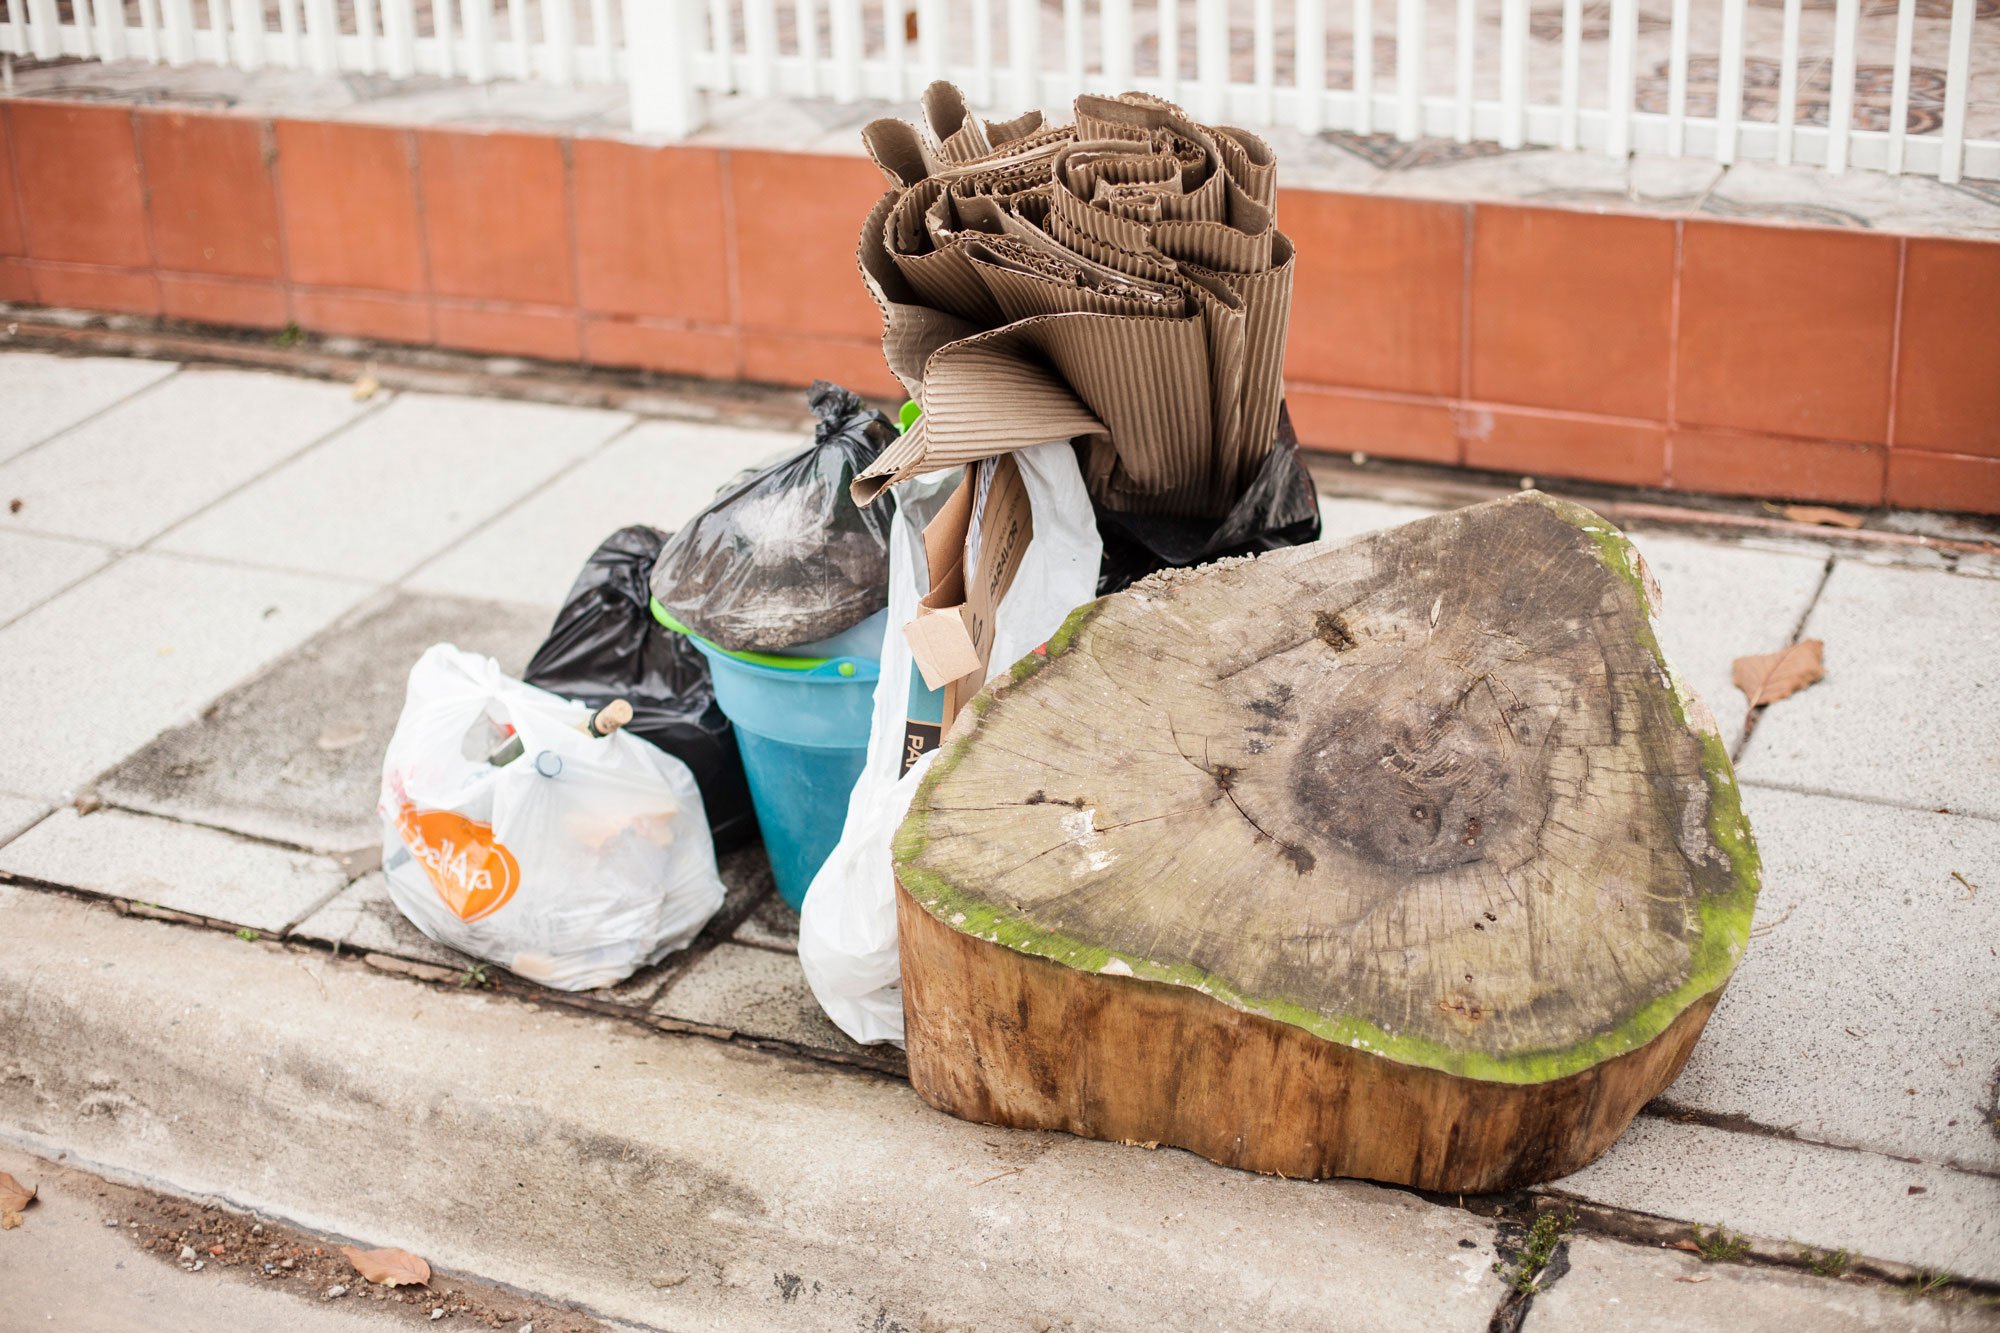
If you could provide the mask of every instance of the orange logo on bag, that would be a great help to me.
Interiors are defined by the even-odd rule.
[[[447,811],[419,811],[407,804],[402,806],[397,820],[398,833],[417,861],[421,862],[444,903],[465,922],[477,921],[497,911],[509,901],[520,883],[520,868],[514,855],[494,837],[492,827]]]

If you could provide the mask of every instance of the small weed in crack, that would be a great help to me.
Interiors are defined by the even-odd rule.
[[[1806,1247],[1801,1249],[1799,1257],[1812,1272],[1822,1277],[1837,1278],[1846,1274],[1853,1257],[1850,1251],[1844,1248],[1827,1251]]]
[[[1698,1223],[1693,1229],[1693,1241],[1695,1252],[1706,1262],[1738,1262],[1749,1254],[1750,1244],[1744,1236],[1730,1233],[1721,1223],[1706,1231]]]
[[[1926,1299],[1941,1295],[1956,1279],[1950,1272],[1923,1270],[1907,1289],[1912,1298]]]
[[[1538,1216],[1527,1232],[1520,1250],[1509,1261],[1505,1259],[1494,1262],[1493,1269],[1518,1295],[1531,1296],[1542,1289],[1542,1277],[1574,1222],[1574,1214],[1549,1212]]]

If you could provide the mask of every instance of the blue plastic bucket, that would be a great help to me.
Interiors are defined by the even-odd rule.
[[[879,662],[863,657],[795,658],[732,653],[690,633],[688,639],[708,660],[718,705],[732,723],[777,887],[787,903],[799,910],[811,881],[839,839],[852,791],[865,764]],[[686,633],[655,604],[655,617]]]

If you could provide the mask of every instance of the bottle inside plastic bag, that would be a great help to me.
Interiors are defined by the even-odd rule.
[[[896,436],[895,425],[847,389],[819,380],[810,389],[807,400],[818,419],[813,445],[730,488],[668,541],[654,569],[651,587],[662,606],[690,631],[730,651],[780,653],[833,638],[886,607],[888,576],[887,533],[893,507],[881,501],[863,510],[850,499],[849,484]]]
[[[575,991],[612,984],[690,942],[719,908],[724,895],[699,791],[686,764],[619,730],[606,737],[584,732],[593,710],[505,677],[494,660],[437,644],[412,669],[406,703],[386,755],[378,809],[384,829],[384,871],[392,901],[428,937],[550,987]],[[520,756],[495,765],[493,739],[510,730]]]

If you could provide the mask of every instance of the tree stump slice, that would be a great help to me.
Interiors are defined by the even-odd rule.
[[[975,699],[922,786],[895,844],[911,1082],[930,1104],[971,1120],[1190,1149],[1223,1164],[1295,1177],[1358,1176],[1454,1193],[1514,1188],[1568,1174],[1599,1154],[1679,1071],[1745,946],[1758,886],[1757,855],[1714,721],[1666,665],[1652,627],[1658,592],[1624,536],[1587,509],[1529,492],[1338,545],[1305,547],[1152,579],[1080,609],[1049,644]]]

